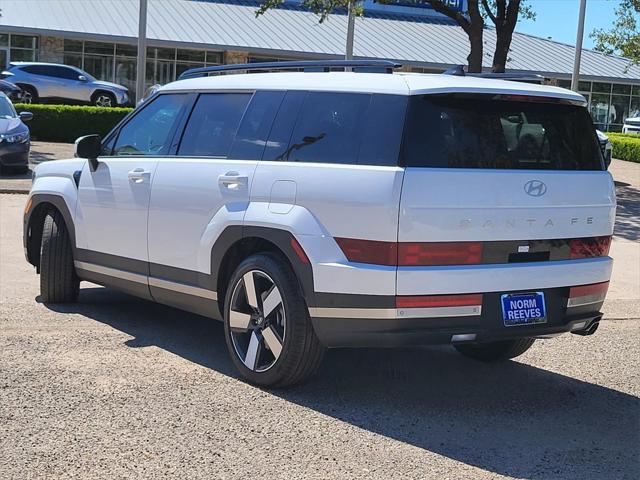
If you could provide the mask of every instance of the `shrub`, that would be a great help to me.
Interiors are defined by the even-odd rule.
[[[33,118],[28,124],[33,139],[43,141],[74,142],[78,137],[89,134],[99,134],[104,137],[118,122],[132,110],[131,108],[111,108],[88,106],[80,106],[37,104],[16,104],[15,107],[18,112],[29,111],[33,113]]]
[[[613,158],[640,163],[640,135],[629,135],[613,133],[607,133],[613,147],[612,154]]]

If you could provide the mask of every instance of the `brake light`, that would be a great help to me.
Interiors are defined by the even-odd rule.
[[[576,259],[596,257],[604,256],[608,255],[612,238],[611,236],[605,236],[601,237],[583,238],[570,240],[571,259]]]
[[[445,243],[399,243],[398,250],[398,266],[452,265],[462,265],[477,264],[481,263],[482,258],[483,246],[482,242],[449,242]]]
[[[447,307],[470,306],[482,306],[483,294],[458,294],[456,295],[441,295],[419,296],[397,296],[395,300],[396,304],[396,308],[424,308]]]

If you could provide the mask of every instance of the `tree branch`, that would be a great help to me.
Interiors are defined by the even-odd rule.
[[[482,4],[485,12],[489,18],[490,18],[494,25],[497,25],[497,21],[496,17],[493,13],[488,2],[488,0],[482,0]]]

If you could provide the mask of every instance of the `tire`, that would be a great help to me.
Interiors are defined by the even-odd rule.
[[[536,339],[530,338],[522,338],[524,339],[509,340],[479,344],[458,344],[454,345],[457,351],[467,357],[477,360],[487,362],[502,361],[514,358],[526,352],[534,343]]]
[[[102,107],[113,107],[117,106],[115,97],[113,94],[106,92],[97,92],[92,95],[91,101],[92,105]]]
[[[34,87],[27,85],[18,85],[22,90],[20,101],[22,103],[30,104],[34,104],[38,103],[39,98],[36,90]]]
[[[75,271],[71,243],[66,225],[60,211],[52,210],[46,214],[43,227],[40,261],[40,295],[43,303],[68,303],[76,301],[79,293],[79,280]]]
[[[227,290],[224,309],[224,323],[226,344],[233,363],[245,380],[256,385],[272,387],[283,387],[302,382],[316,372],[322,361],[324,350],[313,329],[297,278],[284,258],[271,253],[252,255],[241,263],[231,277]],[[253,298],[246,292],[254,292]]]

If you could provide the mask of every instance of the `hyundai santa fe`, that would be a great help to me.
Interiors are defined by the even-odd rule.
[[[451,344],[463,355],[486,362],[514,358],[529,349],[536,339],[567,333],[590,335],[597,329],[612,269],[609,253],[616,203],[612,178],[605,168],[594,127],[582,96],[560,88],[467,76],[394,73],[395,63],[378,61],[336,61],[212,67],[185,72],[180,80],[162,87],[102,139],[92,134],[76,141],[76,158],[38,165],[24,215],[25,256],[40,274],[41,299],[46,303],[76,302],[80,281],[89,281],[223,321],[227,347],[233,363],[244,378],[259,385],[284,386],[304,380],[319,368],[325,348]],[[210,75],[250,67],[252,74]],[[268,68],[298,68],[304,71],[260,72]]]

